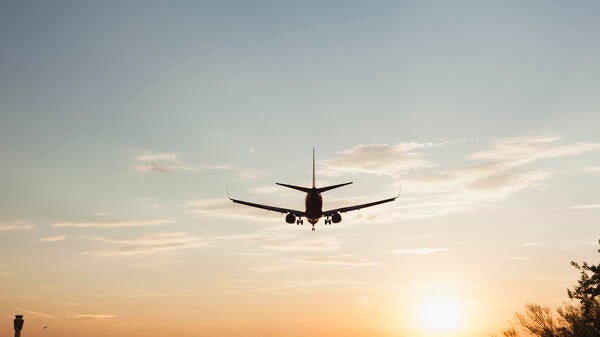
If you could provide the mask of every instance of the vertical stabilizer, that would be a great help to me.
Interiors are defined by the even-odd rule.
[[[312,179],[312,187],[315,188],[315,149],[313,146],[313,169],[312,174],[313,172]]]

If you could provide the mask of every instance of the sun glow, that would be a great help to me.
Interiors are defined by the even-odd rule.
[[[422,328],[428,332],[438,335],[445,335],[455,332],[459,327],[462,320],[463,312],[462,306],[459,302],[448,299],[438,298],[434,298],[426,300],[422,304],[418,315],[419,322]]]

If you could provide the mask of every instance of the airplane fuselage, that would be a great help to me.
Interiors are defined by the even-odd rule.
[[[306,206],[305,215],[306,219],[307,217],[308,222],[314,225],[318,222],[319,218],[323,216],[322,205],[323,207],[323,200],[321,195],[316,188],[312,188],[307,194],[305,200],[305,208]]]

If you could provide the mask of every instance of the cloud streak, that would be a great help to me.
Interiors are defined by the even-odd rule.
[[[586,142],[578,142],[562,145],[560,137],[549,134],[536,135],[498,139],[487,149],[472,153],[467,158],[478,163],[463,168],[441,171],[431,175],[406,177],[400,182],[406,195],[411,195],[417,200],[405,203],[401,200],[401,205],[397,210],[404,213],[400,217],[413,218],[426,217],[443,215],[452,212],[466,210],[483,203],[497,202],[527,188],[534,186],[543,186],[543,183],[557,172],[547,168],[530,168],[529,165],[544,160],[554,159],[569,156],[575,156],[600,150],[600,143]]]
[[[117,248],[106,250],[100,250],[83,253],[85,254],[99,256],[124,256],[168,251],[173,250],[201,247],[208,245],[208,241],[202,238],[191,236],[184,232],[172,232],[168,233],[159,233],[143,235],[137,238],[131,239],[112,239],[101,237],[87,237],[89,239],[109,244],[118,246]]]
[[[295,251],[326,251],[339,250],[341,246],[340,240],[331,237],[327,238],[323,238],[303,240],[283,240],[275,238],[262,237],[249,240],[250,243],[259,245],[263,249],[282,251],[290,252]]]
[[[518,261],[522,261],[526,259],[524,256],[504,256],[496,258],[500,260]]]
[[[31,230],[35,227],[33,225],[27,224],[21,222],[18,222],[14,223],[3,223],[5,224],[0,223],[0,231],[14,231],[27,230]]]
[[[401,249],[397,249],[392,252],[395,254],[403,254],[422,255],[426,255],[447,251],[448,249],[446,248],[405,248]]]
[[[157,226],[164,225],[174,223],[170,220],[159,219],[157,220],[140,220],[118,221],[91,222],[67,222],[55,223],[51,225],[58,228],[62,227],[83,228],[109,228],[132,227]]]
[[[571,206],[570,209],[600,209],[600,204],[581,204],[583,205],[579,205]]]
[[[374,262],[359,258],[352,255],[335,255],[331,256],[308,256],[302,257],[297,261],[303,263],[326,264],[330,265],[353,266],[369,266],[378,265],[380,262]]]
[[[76,314],[68,313],[65,318],[78,320],[81,319],[87,320],[98,319],[102,320],[106,319],[115,318],[116,316],[112,314],[98,314],[78,313]],[[17,311],[39,317],[48,318],[52,318],[59,317],[65,315],[56,315],[48,313],[31,310],[24,308],[18,307],[14,307]]]
[[[595,173],[600,173],[600,166],[587,166],[589,167],[585,167],[583,170],[588,173],[592,173],[597,174]]]
[[[55,315],[47,313],[31,310],[19,307],[15,307],[13,308],[21,312],[29,314],[34,316],[48,318],[54,318],[55,316]]]
[[[117,317],[116,316],[112,314],[93,314],[81,313],[79,314],[71,314],[67,315],[67,319],[80,320],[102,320],[109,319]]]
[[[213,198],[211,199],[201,199],[191,200],[185,203],[184,205],[190,212],[198,214],[207,215],[242,218],[266,221],[283,221],[284,214],[279,217],[280,213],[263,210],[236,204],[225,198]]]
[[[216,170],[228,170],[233,168],[229,165],[196,165],[184,162],[180,158],[178,154],[174,153],[157,153],[149,151],[144,151],[132,157],[134,170],[140,172],[169,173],[180,171]]]
[[[53,242],[64,241],[66,238],[66,236],[62,235],[60,236],[58,236],[46,237],[38,239],[38,241],[43,242]]]
[[[339,280],[325,280],[296,280],[279,282],[261,287],[258,285],[252,289],[258,288],[259,290],[271,293],[284,294],[288,294],[291,292],[295,292],[299,293],[308,292],[312,290],[319,290],[328,289],[331,291],[351,291],[364,290],[373,287],[366,282]]]
[[[341,249],[341,243],[340,239],[334,236],[306,239],[298,239],[294,236],[294,232],[290,231],[284,227],[278,226],[260,230],[256,233],[252,234],[220,236],[212,239],[219,242],[230,241],[241,242],[247,246],[261,249],[266,252],[270,251],[275,252],[306,252],[329,251],[335,251]]]
[[[409,171],[433,166],[433,164],[424,158],[424,155],[416,150],[437,145],[436,143],[428,143],[406,142],[393,145],[383,144],[377,144],[359,145],[347,150],[341,151],[341,156],[324,162],[324,169],[322,174],[332,176],[337,176],[343,173],[365,173],[395,176],[401,173]]]
[[[511,166],[520,166],[538,160],[577,155],[600,150],[600,143],[586,142],[580,142],[564,145],[556,145],[556,142],[563,138],[550,134],[535,135],[509,138],[496,140],[490,149],[478,152],[471,155],[472,159],[486,160],[505,163]]]

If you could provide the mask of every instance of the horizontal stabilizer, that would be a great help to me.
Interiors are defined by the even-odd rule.
[[[304,187],[292,185],[280,183],[275,183],[278,185],[286,187],[297,190],[307,193],[309,193],[311,190],[311,188]]]
[[[352,182],[347,182],[349,183],[345,183],[334,185],[318,188],[317,189],[318,193],[324,192],[327,191],[340,187],[348,185],[354,183]]]

